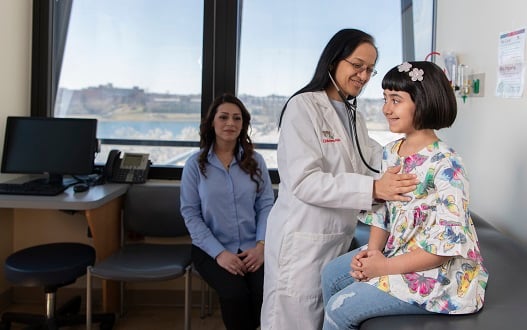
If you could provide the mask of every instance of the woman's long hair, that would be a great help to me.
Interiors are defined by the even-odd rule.
[[[320,57],[312,79],[308,84],[293,94],[287,101],[282,110],[279,121],[279,128],[281,125],[283,116],[287,106],[287,104],[292,97],[305,92],[312,92],[325,90],[331,83],[328,72],[334,75],[338,62],[346,58],[355,51],[358,46],[364,43],[370,43],[377,51],[374,38],[369,34],[357,29],[343,29],[336,33],[330,40],[324,49]]]
[[[251,116],[242,102],[238,98],[231,94],[225,93],[214,100],[208,109],[206,117],[202,121],[200,125],[200,147],[202,151],[199,156],[198,161],[201,173],[206,177],[206,165],[208,161],[207,157],[210,150],[216,139],[216,136],[213,124],[214,119],[220,105],[226,103],[232,103],[240,108],[242,117],[242,128],[235,147],[234,156],[239,164],[240,168],[245,172],[250,175],[251,180],[256,183],[258,192],[262,181],[262,174],[257,162],[254,157],[254,146],[248,133],[250,125]],[[243,151],[240,160],[239,157],[240,146]]]

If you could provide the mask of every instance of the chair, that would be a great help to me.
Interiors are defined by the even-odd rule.
[[[73,283],[80,277],[84,275],[87,267],[94,264],[96,254],[94,248],[86,244],[66,242],[62,243],[52,243],[34,246],[20,250],[10,255],[5,261],[4,268],[7,280],[17,285],[43,287],[46,298],[46,314],[42,315],[16,312],[4,312],[1,318],[0,329],[11,329],[11,323],[22,323],[34,328],[56,329],[63,326],[67,326],[84,324],[86,316],[78,314],[81,304],[81,297],[72,298],[60,308],[56,310],[56,292],[60,288]],[[101,323],[101,329],[112,329],[115,319],[115,314],[94,314],[94,320]]]
[[[160,281],[173,279],[183,276],[185,277],[185,303],[184,330],[190,330],[191,288],[191,244],[152,243],[146,240],[136,241],[125,240],[118,251],[87,270],[87,312],[86,318],[87,328],[91,330],[92,300],[92,278],[97,277],[102,279],[126,282]],[[123,221],[124,237],[131,235],[145,238],[178,237],[189,235],[180,211],[179,186],[172,184],[148,184],[132,185],[125,196],[123,210]],[[123,306],[123,295],[121,295],[121,306]]]
[[[201,280],[200,287],[200,296],[201,300],[200,305],[200,318],[203,319],[207,316],[211,316],[213,312],[213,293],[212,289],[193,266],[192,270],[192,274],[197,277]],[[207,312],[205,309],[207,306]]]

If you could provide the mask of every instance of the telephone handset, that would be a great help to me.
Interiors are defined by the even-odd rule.
[[[108,156],[106,164],[104,168],[104,176],[108,182],[125,183],[142,183],[146,182],[150,165],[149,154],[143,153],[125,153],[121,159],[121,152],[118,150],[111,150]]]

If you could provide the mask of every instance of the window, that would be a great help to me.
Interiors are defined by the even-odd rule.
[[[214,96],[224,91],[235,92],[244,101],[252,115],[253,140],[266,159],[272,175],[276,179],[276,164],[277,120],[282,107],[290,95],[309,81],[323,47],[335,32],[346,27],[359,28],[372,34],[376,39],[380,54],[377,69],[380,74],[373,78],[360,97],[359,110],[366,114],[371,135],[382,143],[392,139],[380,110],[382,104],[380,84],[385,71],[403,60],[421,59],[432,50],[434,0],[421,1],[351,0],[333,0],[329,3],[316,0],[291,1],[271,0],[159,1],[137,0],[44,0],[34,2],[34,43],[32,95],[32,114],[63,117],[89,117],[99,119],[98,136],[102,143],[96,162],[103,164],[110,149],[149,153],[154,163],[150,174],[164,178],[177,178],[187,156],[199,147],[199,122]]]
[[[371,79],[360,97],[359,110],[367,114],[368,124],[372,137],[383,143],[390,141],[393,136],[388,130],[386,121],[380,110],[382,106],[382,95],[381,82],[384,75],[391,67],[402,62],[401,2],[395,1],[375,0],[366,1],[334,0],[329,2],[314,0],[292,1],[269,0],[265,1],[244,1],[242,13],[240,53],[239,96],[249,108],[257,125],[253,125],[253,142],[277,143],[278,139],[278,119],[283,106],[290,96],[309,82],[313,74],[321,52],[331,37],[338,31],[344,28],[356,28],[366,31],[375,37],[379,53],[377,68],[379,74]],[[276,166],[276,150],[265,151],[267,163]]]
[[[111,148],[120,148],[132,152],[148,152],[153,163],[169,166],[182,165],[187,155],[196,148],[189,147],[169,147],[154,144],[164,141],[199,141],[199,125],[201,112],[203,9],[203,1],[162,1],[153,6],[150,0],[81,0],[72,2],[68,29],[55,103],[53,109],[54,117],[92,117],[98,119],[98,138],[104,142],[97,160],[103,164]],[[115,145],[111,142],[123,143],[131,140],[132,144],[125,146]],[[144,141],[139,144],[132,141]]]

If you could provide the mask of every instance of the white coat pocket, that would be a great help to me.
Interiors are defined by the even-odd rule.
[[[321,294],[321,272],[323,267],[330,261],[340,255],[348,251],[352,237],[353,236],[346,233],[326,234],[299,232],[290,234],[285,243],[281,252],[281,262],[284,280],[288,295],[301,298],[319,298]]]

